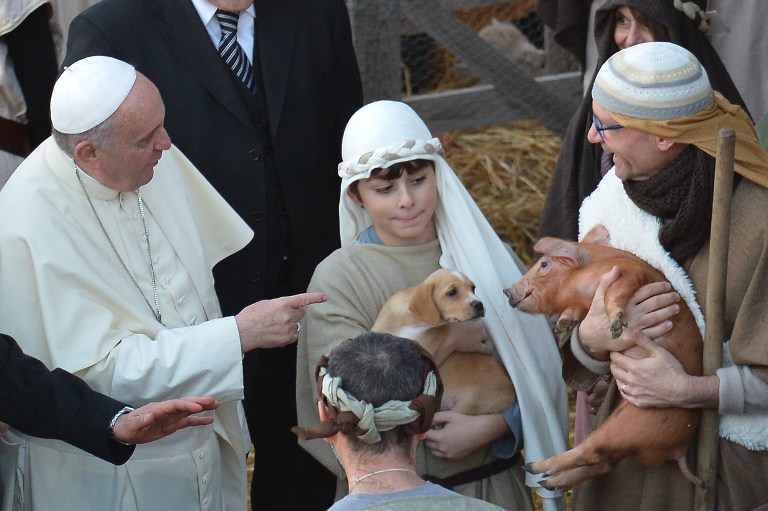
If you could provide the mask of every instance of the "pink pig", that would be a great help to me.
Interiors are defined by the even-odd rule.
[[[605,306],[613,338],[619,337],[626,326],[624,311],[627,303],[636,290],[648,283],[666,280],[662,273],[629,252],[597,244],[571,242],[554,238],[542,238],[533,249],[543,255],[521,280],[505,291],[511,305],[525,312],[550,314],[559,314],[556,331],[562,343],[569,337],[572,330],[587,314],[601,277],[615,266],[619,267],[622,276],[605,291]],[[550,489],[571,487],[591,478],[608,473],[616,462],[625,457],[632,456],[645,465],[658,465],[668,461],[676,461],[684,476],[698,486],[702,482],[688,469],[685,457],[688,446],[700,421],[700,410],[675,408],[640,408],[623,400],[605,422],[573,449],[545,460],[526,465],[526,471],[545,476],[542,486]],[[685,303],[681,300],[679,313],[672,319],[674,326],[669,332],[654,341],[678,358],[688,375],[700,375],[702,370],[702,344],[700,332],[693,315]],[[635,358],[644,358],[648,355],[644,348],[633,346],[623,352]]]

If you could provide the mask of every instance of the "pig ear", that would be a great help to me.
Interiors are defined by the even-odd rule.
[[[542,255],[557,256],[561,256],[568,257],[573,259],[577,259],[577,246],[573,243],[562,239],[551,237],[543,237],[534,246],[534,251]]]
[[[590,243],[597,244],[605,246],[610,246],[610,235],[608,231],[604,225],[598,224],[593,227],[589,230],[581,241],[585,243]]]
[[[422,284],[416,289],[411,298],[409,305],[409,310],[418,318],[432,325],[438,324],[440,317],[440,312],[434,300],[434,284]]]

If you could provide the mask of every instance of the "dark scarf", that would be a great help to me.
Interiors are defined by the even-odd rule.
[[[646,180],[640,181],[623,181],[624,189],[631,200],[642,210],[661,219],[663,224],[659,234],[660,243],[681,266],[687,258],[695,254],[709,238],[712,213],[712,204],[714,184],[715,159],[691,144],[674,160],[658,173]]]
[[[569,124],[550,183],[540,221],[538,237],[551,236],[576,240],[578,233],[578,223],[579,209],[583,199],[593,192],[601,178],[600,165],[602,150],[600,145],[592,144],[587,140],[587,134],[592,124],[592,105],[591,92],[588,92]],[[706,70],[712,86],[732,103],[740,105],[747,111],[746,106],[717,54],[703,33],[697,28],[696,24],[674,8],[672,0],[616,0],[607,3],[597,11],[595,22],[595,38],[598,49],[597,70],[614,53],[613,31],[615,23],[614,9],[621,5],[629,5],[665,25],[671,42],[686,48],[694,54]],[[582,17],[584,9],[577,7],[583,1],[565,0],[548,0],[543,3],[560,5],[558,16],[564,16],[566,9],[576,9]],[[574,44],[572,38],[565,38],[569,44]],[[565,25],[558,27],[549,27],[564,30]],[[573,22],[573,17],[568,17],[569,22]]]

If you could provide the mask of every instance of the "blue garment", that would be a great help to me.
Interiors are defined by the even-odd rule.
[[[501,413],[510,430],[510,434],[504,436],[497,439],[491,443],[491,452],[499,458],[507,459],[512,457],[522,449],[523,444],[522,440],[523,434],[521,412],[517,399],[511,407]]]
[[[416,496],[445,495],[458,495],[452,491],[430,482],[425,482],[425,484],[416,488],[404,491],[380,494],[349,494],[335,503],[328,511],[354,511],[380,502]]]
[[[361,245],[364,244],[369,244],[384,245],[384,244],[377,234],[373,226],[372,225],[359,234],[357,241],[357,244]]]

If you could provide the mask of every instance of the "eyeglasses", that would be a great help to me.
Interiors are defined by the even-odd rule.
[[[593,112],[592,117],[594,126],[600,137],[603,141],[605,138],[604,132],[610,130],[616,130],[624,128],[624,126],[619,124],[612,125],[606,126],[602,125],[602,124],[595,114]]]

